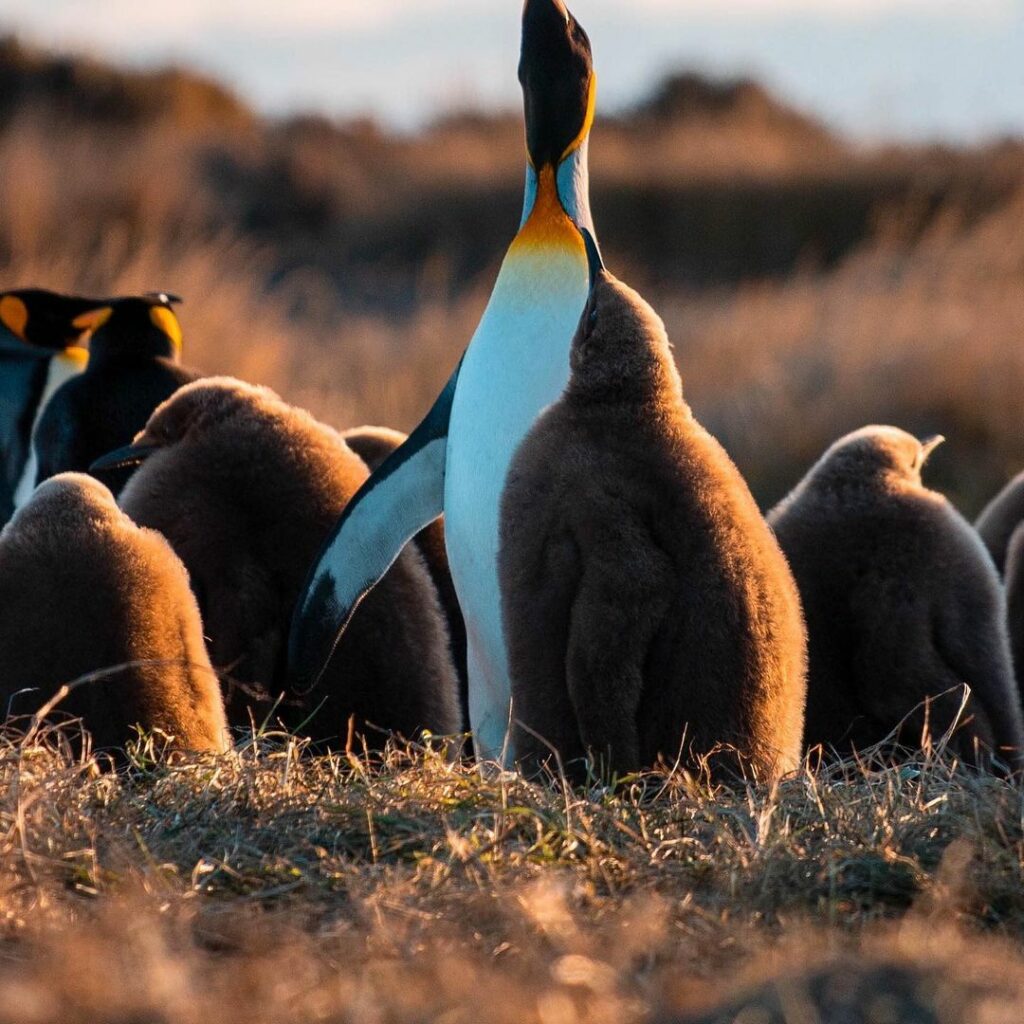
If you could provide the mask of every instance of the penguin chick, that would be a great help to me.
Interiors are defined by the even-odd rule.
[[[990,553],[1000,574],[1005,573],[1008,550],[1012,536],[1024,522],[1024,473],[1020,473],[1006,485],[994,499],[984,509],[976,521],[976,529]]]
[[[154,531],[138,528],[117,506],[109,490],[90,476],[66,473],[42,485],[0,534],[0,696],[8,713],[23,715],[42,707],[61,686],[98,672],[99,678],[75,687],[55,709],[57,714],[79,716],[97,748],[123,748],[136,727],[164,732],[178,749],[225,751],[228,737],[220,687],[204,646],[201,618],[184,568],[164,538]]]
[[[414,541],[429,570],[444,612],[449,635],[452,658],[459,678],[460,703],[463,721],[462,730],[469,730],[466,630],[450,571],[445,541],[443,515],[417,534]],[[342,436],[348,445],[367,465],[371,473],[376,471],[383,461],[407,439],[407,435],[387,427],[363,426],[345,431]]]
[[[134,519],[165,534],[189,570],[203,615],[213,662],[247,687],[228,691],[228,715],[235,726],[263,720],[274,704],[253,694],[253,685],[283,699],[278,714],[287,726],[320,741],[345,738],[351,715],[371,746],[380,746],[387,730],[413,739],[422,728],[444,735],[459,732],[458,689],[442,613],[426,567],[414,548],[401,555],[378,588],[364,601],[319,683],[304,693],[290,690],[286,678],[286,644],[292,609],[318,550],[347,503],[369,475],[365,465],[335,431],[285,403],[271,391],[226,378],[210,378],[187,385],[157,409],[127,455],[145,459],[122,495],[122,506]]]
[[[75,324],[93,329],[86,370],[66,383],[54,394],[39,421],[34,437],[39,482],[65,471],[87,471],[96,459],[131,442],[157,406],[183,385],[197,378],[200,374],[179,365],[183,334],[171,303],[179,300],[162,292],[110,300],[75,319]],[[122,470],[103,478],[116,494],[122,489],[130,474]]]
[[[1013,531],[1008,545],[1004,576],[1006,591],[1008,624],[1013,662],[1019,691],[1024,680],[1024,520]]]
[[[837,441],[769,517],[800,586],[809,632],[810,667],[805,742],[846,753],[880,744],[893,734],[900,747],[919,747],[925,725],[936,740],[953,728],[961,702],[961,686],[967,683],[973,690],[964,725],[951,737],[952,749],[973,763],[980,747],[1015,767],[1024,744],[1020,703],[1013,677],[1005,625],[1005,602],[992,561],[972,528],[943,496],[922,486],[921,468],[940,437],[925,443],[894,427],[868,426]]]
[[[685,402],[663,322],[636,292],[602,270],[598,273],[571,349],[571,377],[563,396],[541,416],[513,459],[502,508],[499,568],[512,689],[515,748],[529,767],[557,755],[565,766],[588,755],[621,774],[664,760],[690,764],[724,744],[738,752],[762,778],[774,778],[799,764],[805,685],[805,640],[798,596],[791,574],[742,477],[720,445],[695,420]]]

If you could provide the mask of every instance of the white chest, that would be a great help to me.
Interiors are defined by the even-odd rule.
[[[509,253],[485,314],[464,358],[449,422],[445,492],[446,534],[452,573],[466,622],[470,649],[470,715],[477,742],[485,756],[498,756],[507,726],[510,695],[497,568],[500,505],[510,462],[540,413],[560,396],[568,380],[570,344],[589,293],[587,267],[576,250],[530,249]]]
[[[38,465],[33,439],[36,427],[49,401],[62,384],[83,371],[85,363],[79,349],[71,352],[59,354],[50,359],[48,373],[33,422],[28,457],[14,495],[14,503],[15,509],[22,507],[31,497],[35,487]]]

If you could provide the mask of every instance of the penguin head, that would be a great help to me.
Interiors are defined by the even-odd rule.
[[[560,0],[525,0],[523,12],[522,48],[518,74],[524,97],[527,151],[534,169],[538,171],[547,166],[556,168],[585,141],[593,121],[596,89],[590,42],[586,32]]]
[[[526,145],[529,160],[523,228],[532,220],[536,235],[543,237],[553,223],[566,219],[578,228],[592,228],[588,189],[587,142],[595,114],[596,86],[590,43],[586,33],[560,0],[525,0],[519,78],[523,89]]]
[[[98,300],[63,294],[43,289],[32,288],[0,292],[0,323],[15,337],[25,344],[49,351],[61,351],[76,348],[85,341],[91,329],[87,324],[76,324],[76,319],[94,308]]]
[[[174,394],[155,409],[146,425],[130,445],[112,452],[93,463],[89,472],[103,472],[140,465],[155,455],[188,440],[201,438],[238,417],[248,421],[259,420],[261,407],[275,409],[282,403],[276,393],[267,388],[248,384],[228,377],[211,377],[197,380],[178,389]]]
[[[884,485],[894,480],[913,485],[921,485],[921,471],[929,456],[945,439],[939,434],[921,441],[908,432],[892,426],[870,425],[848,434],[833,445],[823,458],[821,467],[832,478],[839,477],[853,480],[878,482]]]
[[[106,521],[112,516],[122,517],[112,493],[104,484],[87,474],[71,472],[56,475],[41,483],[34,491],[30,500],[17,511],[11,522],[15,529],[37,522],[49,530],[56,524],[66,525],[75,530],[86,528],[93,524]]]
[[[663,321],[641,295],[602,267],[593,269],[593,285],[574,337],[570,355],[571,378],[570,390],[573,394],[612,399],[628,399],[638,395],[648,395],[669,385],[677,391],[681,388]]]
[[[94,301],[89,309],[75,318],[73,325],[92,332],[90,346],[91,358],[124,355],[161,357],[177,360],[180,356],[182,345],[182,329],[172,306],[182,301],[178,296],[163,292],[154,292],[141,295]]]

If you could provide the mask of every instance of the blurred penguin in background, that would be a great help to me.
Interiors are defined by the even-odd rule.
[[[226,378],[211,378],[188,384],[158,408],[132,446],[101,461],[105,466],[141,463],[122,495],[122,507],[136,522],[162,531],[187,566],[201,607],[213,664],[241,685],[228,689],[228,710],[232,724],[246,726],[274,712],[285,725],[319,741],[344,742],[351,718],[370,746],[380,747],[390,731],[414,740],[421,730],[451,735],[461,730],[457,677],[451,660],[446,624],[428,570],[414,547],[401,555],[378,588],[366,599],[321,677],[308,690],[289,690],[285,669],[286,641],[294,604],[312,561],[340,512],[369,475],[365,464],[335,431],[279,399],[272,391]]]
[[[922,441],[891,426],[868,426],[837,441],[769,517],[800,586],[809,632],[810,665],[805,741],[808,747],[822,746],[846,754],[888,741],[905,748],[919,748],[926,725],[934,742],[952,729],[951,750],[970,763],[987,762],[992,755],[1011,768],[1020,766],[1024,740],[1020,699],[1014,680],[1006,625],[1005,600],[993,562],[973,529],[943,496],[922,485],[921,468],[942,437]],[[964,683],[972,689],[966,712],[958,723]]]
[[[1008,483],[1004,489],[989,503],[976,522],[976,528],[1004,579],[1007,601],[1008,628],[1018,688],[1024,687],[1024,472]]]
[[[171,305],[181,300],[164,292],[144,295],[112,299],[77,317],[75,323],[92,331],[86,370],[56,391],[39,420],[34,437],[39,482],[64,471],[86,472],[96,459],[131,442],[158,405],[200,374],[181,366],[182,329]],[[122,489],[131,472],[122,469],[103,478],[116,494]]]
[[[1024,530],[1024,473],[1020,473],[1010,481],[986,507],[976,521],[975,526],[1001,574],[1005,572],[1007,557],[1014,535]]]
[[[0,293],[0,524],[9,519],[16,506],[27,500],[35,484],[37,471],[32,442],[33,433],[47,404],[62,384],[83,371],[88,357],[84,346],[90,327],[75,324],[76,319],[94,308],[95,300],[38,289],[22,289]]]
[[[185,569],[165,539],[154,531],[139,528],[118,508],[110,491],[90,476],[65,473],[40,486],[0,534],[0,696],[7,714],[26,715],[42,707],[61,687],[93,674],[96,678],[76,686],[55,708],[53,718],[79,717],[97,749],[120,749],[134,737],[136,728],[157,732],[174,749],[221,752],[227,748],[228,736],[220,686],[207,655],[199,612]]]

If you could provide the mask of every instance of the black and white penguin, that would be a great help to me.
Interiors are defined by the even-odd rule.
[[[56,390],[41,416],[33,436],[39,482],[66,471],[86,472],[97,458],[128,444],[147,422],[154,409],[182,386],[200,375],[180,365],[183,332],[171,305],[181,300],[164,292],[110,299],[74,321],[92,331],[86,370]],[[117,494],[127,480],[127,471],[109,474],[103,481]]]
[[[900,747],[919,746],[926,721],[933,741],[948,733],[960,709],[963,683],[973,692],[963,722],[952,738],[952,748],[967,760],[993,753],[1012,768],[1024,764],[1024,726],[1007,637],[1005,599],[993,562],[973,529],[943,496],[923,486],[921,468],[941,437],[924,442],[892,426],[868,426],[837,440],[769,518],[792,568],[802,596],[809,634],[809,675],[805,741],[808,747],[823,746],[845,754],[884,742],[893,734]]]
[[[508,746],[511,695],[507,642],[502,621],[498,563],[500,508],[513,455],[543,410],[559,397],[568,380],[570,344],[589,294],[589,265],[580,228],[595,234],[589,205],[588,140],[595,112],[596,82],[588,36],[561,0],[525,0],[522,19],[522,46],[519,76],[523,88],[527,152],[525,199],[521,226],[505,258],[483,318],[451,380],[424,421],[370,479],[346,509],[307,580],[294,617],[288,665],[296,685],[306,686],[322,672],[336,641],[357,606],[412,537],[443,513],[450,568],[466,625],[470,719],[477,755],[488,760],[515,753]]]
[[[61,385],[84,370],[89,355],[83,345],[89,333],[89,327],[76,325],[74,320],[94,307],[95,300],[38,289],[22,289],[0,293],[0,524],[9,519],[17,504],[25,503],[35,484],[37,472],[32,442],[33,432],[46,405]]]

